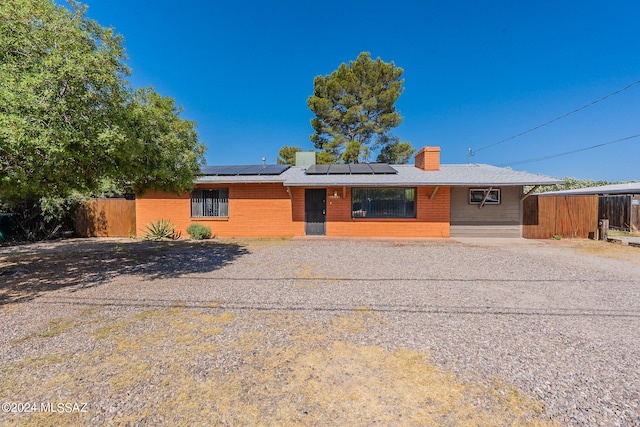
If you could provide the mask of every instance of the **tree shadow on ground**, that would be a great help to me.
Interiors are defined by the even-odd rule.
[[[141,241],[124,239],[119,241],[92,239],[74,239],[60,242],[34,244],[2,248],[0,252],[0,305],[32,299],[44,293],[66,288],[73,290],[99,286],[120,275],[134,275],[148,280],[157,279],[176,278],[187,274],[210,272],[221,268],[250,251],[238,244],[221,243],[213,241]]]

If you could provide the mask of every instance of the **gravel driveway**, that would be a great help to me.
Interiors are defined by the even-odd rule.
[[[205,320],[221,325],[209,343],[219,347],[233,338],[248,352],[244,357],[227,349],[189,369],[205,378],[210,365],[226,373],[247,363],[268,345],[277,346],[295,339],[287,331],[302,323],[316,334],[337,319],[348,319],[339,332],[352,348],[379,348],[388,352],[404,349],[426,354],[437,367],[463,383],[504,384],[541,403],[540,418],[574,426],[640,426],[640,248],[624,248],[623,260],[604,256],[607,250],[595,245],[579,252],[571,242],[510,241],[348,240],[302,239],[190,243],[152,243],[127,240],[86,240],[0,248],[0,356],[8,374],[30,372],[32,387],[16,378],[4,390],[16,390],[18,397],[0,391],[2,402],[18,399],[56,400],[61,396],[42,394],[37,384],[55,383],[55,375],[73,370],[73,358],[100,357],[107,347],[110,355],[135,343],[104,339],[119,328],[140,328],[137,337],[149,337],[149,322],[170,320],[173,313],[162,309],[194,311],[200,315],[173,325],[173,330],[203,331]],[[142,408],[113,403],[159,392],[154,387],[137,389],[122,378],[126,392],[117,396],[102,387],[114,387],[114,377],[101,386],[96,378],[71,378],[93,406],[91,418],[78,418],[78,424],[126,423],[126,412]],[[162,372],[163,364],[150,355],[143,365]],[[0,414],[0,421],[19,423],[23,414]],[[176,342],[201,339],[185,333]],[[47,370],[47,355],[62,355],[51,359],[52,371]],[[82,375],[104,375],[85,367]],[[369,316],[356,327],[358,312]],[[161,335],[155,351],[162,352]],[[170,423],[167,417],[151,424]],[[235,424],[219,417],[220,424]],[[75,389],[64,389],[67,397]]]

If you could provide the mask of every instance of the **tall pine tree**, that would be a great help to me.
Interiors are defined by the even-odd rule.
[[[402,118],[394,105],[403,90],[402,68],[396,67],[394,63],[386,63],[379,58],[372,60],[369,52],[362,52],[355,61],[342,65],[330,75],[314,77],[314,93],[307,101],[309,107],[316,117],[310,121],[315,132],[311,136],[311,140],[323,157],[335,163],[357,163],[368,160],[371,150],[380,148],[384,154],[383,159],[395,163],[406,163],[414,150],[408,142],[399,142],[398,138],[391,135],[391,130],[400,125]],[[398,143],[402,149],[398,150]]]

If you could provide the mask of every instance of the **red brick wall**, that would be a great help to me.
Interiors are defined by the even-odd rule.
[[[190,194],[186,193],[180,196],[163,193],[147,193],[141,198],[137,199],[136,210],[137,228],[142,230],[147,223],[161,219],[170,219],[182,236],[187,237],[186,228],[192,223],[201,223],[211,227],[212,233],[218,237],[287,237],[304,234],[304,225],[303,218],[295,223],[293,219],[291,201],[286,189],[281,183],[268,184],[199,185],[198,188],[229,188],[229,218],[190,218]]]
[[[185,229],[191,223],[190,218],[190,194],[186,193],[179,195],[168,193],[148,192],[142,197],[136,197],[136,222],[137,236],[144,236],[146,224],[157,221],[160,219],[169,220],[172,224],[176,225],[176,230],[181,232],[183,236],[187,237]]]
[[[351,205],[351,189],[346,187],[344,198],[342,187],[327,189],[327,236],[364,237],[449,237],[450,199],[450,187],[440,187],[433,199],[429,199],[435,187],[418,187],[416,195],[416,218],[394,219],[352,218]],[[333,198],[334,190],[340,198]]]
[[[219,237],[287,237],[304,235],[304,188],[296,187],[289,187],[289,193],[281,183],[263,184],[200,185],[197,188],[229,188],[229,218],[190,218],[190,193],[179,195],[151,192],[136,200],[136,224],[139,235],[146,224],[159,219],[169,219],[186,238],[186,228],[192,223],[197,222],[210,226],[213,234]],[[404,219],[389,219],[351,218],[351,188],[333,187],[327,189],[327,236],[364,237],[449,237],[450,201],[450,187],[440,187],[434,198],[429,199],[435,187],[418,187],[416,197],[416,218]]]

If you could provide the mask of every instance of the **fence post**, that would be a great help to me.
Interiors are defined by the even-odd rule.
[[[599,227],[599,240],[604,240],[604,241],[608,240],[609,219],[600,219],[598,223]]]

